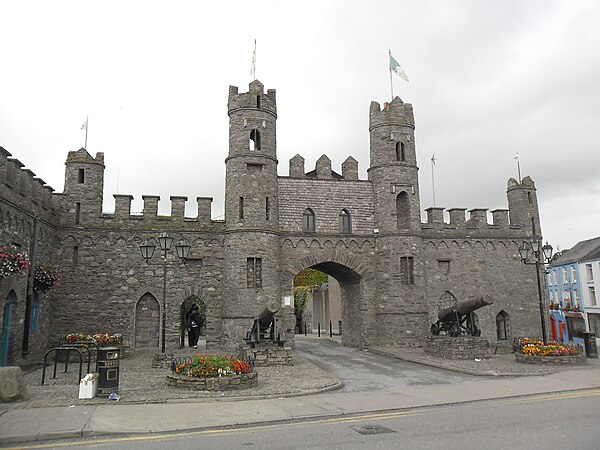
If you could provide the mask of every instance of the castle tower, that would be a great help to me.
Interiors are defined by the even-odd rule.
[[[507,187],[507,194],[510,224],[520,226],[525,230],[527,235],[535,236],[539,238],[542,236],[541,229],[537,197],[535,184],[530,176],[526,176],[519,182],[513,178],[509,179]]]
[[[427,305],[423,294],[424,266],[421,251],[422,246],[418,173],[414,136],[414,121],[412,105],[403,103],[397,96],[390,104],[385,103],[382,110],[377,102],[372,102],[370,108],[370,159],[369,178],[372,183],[374,207],[377,258],[375,271],[377,278],[377,314],[376,318],[379,342],[401,341],[407,345],[413,345],[422,340],[427,329]]]
[[[265,95],[263,84],[256,80],[250,84],[248,93],[238,93],[238,88],[230,85],[228,102],[229,128],[229,154],[226,160],[225,218],[226,226],[225,251],[225,277],[224,288],[222,345],[227,348],[235,348],[241,342],[256,316],[271,302],[281,303],[278,270],[279,265],[278,208],[276,143],[276,91],[270,88]]]
[[[392,233],[413,234],[420,232],[420,207],[418,177],[418,171],[414,138],[414,121],[412,105],[404,102],[397,96],[391,103],[385,103],[382,111],[378,102],[372,102],[370,108],[370,158],[369,179],[373,182],[375,215],[375,227],[382,234]]]
[[[65,164],[65,181],[64,192],[62,196],[62,208],[66,211],[61,220],[63,226],[83,226],[91,219],[97,218],[102,212],[104,172],[104,153],[97,153],[95,159],[82,147],[80,150],[69,152]]]

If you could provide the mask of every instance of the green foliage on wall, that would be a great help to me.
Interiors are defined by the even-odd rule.
[[[308,294],[315,288],[319,287],[328,280],[328,275],[315,269],[308,268],[305,269],[294,277],[293,289],[294,293],[294,314],[295,312],[297,326],[300,326],[303,314],[307,307],[309,298]]]

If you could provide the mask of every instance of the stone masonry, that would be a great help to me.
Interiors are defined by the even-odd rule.
[[[158,216],[159,195],[143,195],[143,214],[131,214],[132,195],[115,194],[115,213],[103,212],[104,154],[91,155],[84,149],[67,153],[64,192],[57,193],[0,146],[0,245],[15,244],[31,254],[34,265],[51,263],[61,268],[63,284],[45,295],[31,294],[31,280],[24,274],[0,279],[0,299],[3,303],[3,336],[9,364],[22,354],[44,351],[70,332],[122,333],[126,347],[159,349],[164,313],[167,350],[171,352],[184,342],[183,304],[191,299],[206,306],[207,349],[234,351],[241,344],[255,317],[269,302],[277,301],[281,306],[277,315],[288,346],[294,347],[292,278],[307,266],[324,271],[339,281],[342,297],[343,343],[361,348],[378,345],[423,346],[440,305],[490,294],[495,304],[476,312],[484,338],[492,341],[519,336],[540,336],[540,328],[535,267],[522,265],[517,249],[523,241],[542,237],[534,182],[529,178],[509,180],[507,190],[508,208],[491,211],[491,224],[486,209],[427,208],[427,221],[422,224],[412,106],[397,97],[389,104],[370,103],[369,112],[370,162],[367,181],[359,179],[358,162],[349,156],[337,174],[326,154],[319,158],[314,170],[306,171],[304,157],[297,155],[289,161],[289,176],[279,176],[276,143],[277,93],[254,80],[243,94],[234,86],[228,88],[229,152],[226,158],[225,221],[211,220],[211,197],[197,197],[198,217],[184,217],[186,197],[170,196],[172,215]],[[173,249],[167,253],[167,298],[163,300],[163,265],[160,248],[147,264],[140,255],[139,245],[146,240],[155,243],[161,231],[189,242],[192,250],[184,266]],[[33,309],[37,314],[35,330],[31,326]]]

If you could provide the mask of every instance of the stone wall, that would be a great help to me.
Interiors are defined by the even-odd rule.
[[[252,358],[254,365],[258,367],[271,366],[280,366],[284,365],[287,366],[294,365],[294,356],[293,349],[286,347],[281,347],[267,344],[265,345],[261,345],[256,348],[247,348],[246,351],[248,355]]]
[[[480,337],[464,336],[455,337],[445,336],[428,336],[426,340],[424,349],[425,353],[444,358],[451,359],[457,359],[462,360],[487,358],[491,357],[489,347],[489,342],[485,339]]]
[[[579,365],[587,363],[587,358],[583,355],[557,356],[537,356],[526,355],[519,353],[515,353],[516,361],[520,363],[533,364],[540,364],[563,365]]]
[[[224,377],[198,378],[184,376],[176,374],[168,374],[166,378],[168,386],[183,389],[209,391],[238,390],[254,388],[258,386],[258,374],[254,372],[246,374],[236,374]]]

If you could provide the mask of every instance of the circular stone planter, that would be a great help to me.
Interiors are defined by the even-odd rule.
[[[515,353],[516,361],[520,363],[535,364],[543,364],[566,365],[579,365],[586,364],[587,358],[583,355],[554,356],[542,356],[534,355],[536,356],[521,354],[523,353]]]
[[[255,372],[245,374],[236,374],[224,377],[217,377],[199,378],[176,374],[168,374],[166,377],[168,386],[185,389],[194,390],[212,391],[235,390],[239,390],[253,388],[258,386],[258,374]]]

